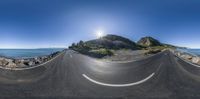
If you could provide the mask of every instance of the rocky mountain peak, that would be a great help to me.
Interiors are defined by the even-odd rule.
[[[146,37],[144,37],[140,39],[137,43],[139,45],[147,47],[156,46],[161,46],[162,44],[157,40],[152,37],[148,36]]]

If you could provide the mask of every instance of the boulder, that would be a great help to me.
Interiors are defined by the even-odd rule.
[[[42,58],[41,56],[42,62],[44,62],[48,61],[48,57],[47,56],[43,56]]]
[[[5,66],[9,64],[9,63],[6,59],[2,59],[1,57],[0,62],[0,66]]]
[[[37,64],[36,63],[35,61],[29,61],[28,64],[29,66],[33,66]]]
[[[32,66],[40,64],[50,60],[50,59],[54,57],[59,53],[61,52],[54,52],[56,53],[52,53],[51,55],[39,57],[32,58],[22,59],[12,59],[1,57],[0,58],[0,66],[9,67],[7,68],[21,67]]]
[[[18,66],[13,62],[13,61],[9,61],[9,62],[6,66],[6,67],[10,67],[13,68]]]
[[[42,61],[41,57],[35,57],[34,60],[35,60],[35,64],[39,64],[43,62]]]
[[[200,64],[200,57],[195,56],[195,57],[192,58],[192,62],[196,64]]]
[[[188,54],[183,54],[179,57],[181,57],[187,60],[191,60],[193,56]]]
[[[177,51],[174,51],[174,54],[180,57],[193,63],[196,64],[200,65],[200,57],[189,54],[189,53]]]
[[[17,66],[21,67],[25,66],[24,61],[24,59],[15,59],[14,62]]]
[[[181,53],[179,52],[177,52],[177,56],[181,56]]]

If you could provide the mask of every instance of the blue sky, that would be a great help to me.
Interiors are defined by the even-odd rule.
[[[0,48],[35,48],[58,47],[65,47],[69,45],[73,42],[77,42],[80,40],[87,40],[96,38],[94,33],[98,30],[104,31],[104,33],[109,34],[115,34],[127,37],[135,41],[139,40],[139,38],[146,36],[151,36],[165,43],[194,48],[200,48],[200,2],[199,0],[0,0]]]

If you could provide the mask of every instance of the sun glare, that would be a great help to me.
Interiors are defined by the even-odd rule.
[[[96,33],[96,37],[99,38],[103,37],[104,36],[104,32],[102,31],[97,31]]]

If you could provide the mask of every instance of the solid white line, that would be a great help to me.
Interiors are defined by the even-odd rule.
[[[30,67],[20,68],[16,68],[4,67],[0,66],[0,69],[15,70],[25,70],[32,69],[38,67],[39,67],[48,63],[52,61],[58,57],[66,51],[62,52],[58,55],[48,61],[38,65]]]
[[[177,57],[187,63],[196,67],[200,67],[200,65],[197,65],[190,62],[181,58],[177,56]]]
[[[92,79],[87,76],[88,75],[82,74],[83,78],[84,77],[88,80],[96,84],[104,86],[113,87],[125,87],[137,85],[145,82],[151,78],[156,74],[154,73],[153,73],[146,78],[137,82],[126,84],[110,84],[97,81]]]
[[[200,65],[197,65],[190,62],[186,60],[185,60],[173,53],[176,57],[180,59],[189,64],[196,67],[200,67]]]

